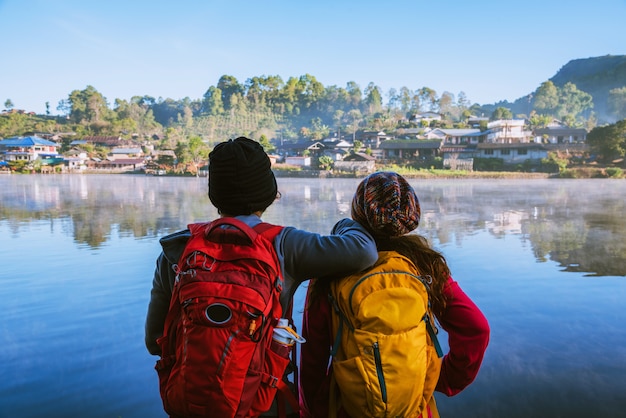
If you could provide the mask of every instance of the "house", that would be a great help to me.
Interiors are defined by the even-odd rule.
[[[499,120],[487,123],[486,140],[485,142],[492,143],[529,143],[532,137],[532,132],[524,130],[525,122],[523,119],[513,119],[509,120]]]
[[[482,124],[487,125],[489,121],[489,117],[480,117],[472,115],[473,116],[469,116],[467,120],[467,124],[472,128],[479,128]]]
[[[109,154],[112,158],[117,159],[124,159],[141,157],[144,155],[143,150],[139,147],[116,147],[111,150]]]
[[[294,143],[285,143],[280,146],[280,152],[287,157],[288,156],[301,156],[307,153],[310,155],[319,157],[319,156],[323,155],[324,150],[326,149],[326,145],[321,141],[301,141]]]
[[[311,166],[311,158],[309,157],[291,156],[287,156],[289,157],[285,157],[285,163],[289,165],[291,165],[303,167],[307,167]]]
[[[443,167],[455,170],[464,170],[473,171],[473,158],[476,151],[476,145],[446,145],[441,148],[441,152],[443,157]]]
[[[338,161],[342,160],[345,156],[350,154],[351,150],[354,148],[354,144],[345,140],[325,139],[323,141],[325,148],[322,153],[322,155],[329,156],[334,161]]]
[[[484,141],[484,133],[479,129],[445,129],[437,128],[424,133],[423,138],[431,140],[441,140],[445,145],[468,144],[476,144]]]
[[[567,144],[586,143],[587,130],[583,128],[571,128],[563,126],[547,126],[549,127],[535,129],[533,133],[534,141],[538,143],[561,144]]]
[[[119,173],[124,172],[137,171],[141,170],[145,168],[145,160],[142,158],[132,158],[126,159],[107,160],[97,161],[93,160],[88,162],[87,167],[92,170],[106,172],[112,172]]]
[[[375,171],[375,157],[372,156],[365,153],[359,153],[353,153],[347,156],[341,161],[336,161],[334,165],[334,169],[338,171],[357,173],[370,173]]]
[[[92,144],[96,146],[101,146],[109,148],[112,148],[120,146],[125,146],[130,144],[130,141],[128,141],[119,136],[86,136],[82,139],[87,143]]]
[[[436,121],[440,121],[444,118],[440,113],[432,112],[422,112],[413,116],[410,120],[410,122],[424,126],[428,126],[431,122]]]
[[[522,163],[527,160],[539,161],[548,156],[548,149],[541,144],[530,142],[532,143],[515,143],[511,144],[507,143],[484,143],[476,145],[475,157],[484,158],[501,158],[505,164],[515,164]]]
[[[362,142],[363,146],[367,148],[379,148],[382,143],[393,138],[382,131],[364,131],[357,134],[357,139]]]
[[[35,136],[29,136],[25,137],[14,137],[6,139],[0,141],[0,154],[5,161],[34,161],[38,159],[55,158],[59,156],[57,149],[59,145],[51,141]]]
[[[388,140],[382,143],[380,148],[383,150],[383,159],[405,159],[416,158],[425,159],[439,156],[442,144],[442,140],[438,139],[433,140]]]

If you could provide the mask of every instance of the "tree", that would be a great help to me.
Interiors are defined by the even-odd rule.
[[[358,84],[353,81],[347,83],[346,89],[349,95],[350,101],[349,105],[355,109],[359,108],[362,98],[362,92]]]
[[[462,114],[465,110],[468,110],[471,105],[471,104],[465,93],[466,92],[460,91],[457,97],[457,105]]]
[[[11,99],[7,99],[4,104],[5,108],[5,109],[9,111],[13,109],[14,105]]]
[[[588,133],[587,138],[587,142],[592,152],[601,155],[604,161],[608,162],[616,158],[625,157],[626,155],[626,119],[614,124],[595,128]]]
[[[507,108],[503,107],[499,107],[494,110],[494,111],[491,116],[491,120],[503,120],[512,119],[513,117],[511,110]]]
[[[559,103],[557,107],[557,116],[560,118],[564,118],[569,115],[574,122],[570,123],[571,127],[575,121],[577,116],[583,112],[593,107],[593,99],[591,95],[578,89],[575,84],[568,82],[562,88],[558,90]]]
[[[438,102],[437,95],[436,91],[427,87],[423,87],[416,92],[419,99],[419,103],[423,106],[427,104],[429,105],[429,110],[434,111],[438,111]]]
[[[225,109],[229,111],[234,104],[230,101],[234,95],[243,95],[244,91],[244,88],[238,81],[234,76],[224,75],[218,80],[217,87],[222,94],[222,101]]]
[[[333,167],[334,162],[332,158],[331,157],[326,155],[321,155],[318,160],[319,168],[323,170],[331,170]]]
[[[267,136],[263,134],[263,135],[260,136],[259,143],[267,153],[268,153],[272,152],[275,148],[275,147],[270,141]]]
[[[69,115],[71,121],[75,123],[86,124],[92,124],[105,121],[110,115],[110,111],[106,99],[92,86],[88,86],[83,90],[75,90],[70,93],[68,100],[71,109]]]
[[[382,95],[379,87],[373,83],[369,83],[365,91],[366,98],[365,101],[367,108],[367,113],[372,115],[381,111],[382,107]]]
[[[357,109],[353,109],[348,112],[348,117],[350,121],[350,125],[352,129],[353,138],[353,142],[355,141],[356,133],[357,129],[358,131],[359,123],[362,119],[362,115],[361,112]]]
[[[559,103],[558,89],[557,88],[552,81],[546,81],[540,85],[534,94],[535,99],[534,102],[534,108],[541,113],[545,113],[555,115],[556,110]]]
[[[400,90],[399,95],[399,99],[401,110],[405,113],[410,112],[408,111],[412,109],[412,102],[413,92],[409,89],[408,88],[403,86]],[[419,105],[418,107],[417,111],[419,109]]]
[[[453,94],[444,90],[439,100],[439,109],[440,113],[449,117],[452,116],[453,112],[454,101],[455,99]]]
[[[220,115],[224,112],[224,108],[222,96],[222,92],[218,87],[211,86],[204,95],[203,105],[202,108],[202,112],[209,115],[214,116]]]
[[[607,104],[608,110],[611,116],[614,116],[617,120],[626,119],[626,87],[622,87],[620,88],[616,88],[609,91],[609,95],[607,100]]]

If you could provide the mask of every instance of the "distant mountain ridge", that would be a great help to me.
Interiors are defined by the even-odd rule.
[[[607,107],[607,100],[611,89],[626,87],[626,55],[607,55],[598,57],[571,60],[566,64],[550,79],[559,89],[569,82],[575,84],[578,89],[587,93],[593,97],[594,106],[593,111],[600,121],[614,122],[614,117],[608,114]],[[528,105],[528,95],[515,100],[511,110],[515,113],[524,113]]]
[[[611,89],[626,87],[626,55],[608,55],[599,57],[572,60],[560,69],[555,76],[550,79],[556,86],[561,87],[568,82],[575,84],[579,90],[583,91],[589,94],[593,97],[594,105],[594,111],[598,116],[603,118],[607,117],[607,100]]]

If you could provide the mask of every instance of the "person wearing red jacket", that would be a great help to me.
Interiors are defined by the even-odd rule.
[[[402,176],[391,172],[376,172],[367,177],[359,184],[352,203],[352,218],[366,228],[375,239],[379,251],[394,250],[411,259],[417,266],[419,270],[432,276],[431,299],[433,311],[440,325],[448,334],[449,352],[443,357],[439,378],[435,390],[449,396],[454,396],[471,384],[477,376],[489,341],[490,331],[488,322],[482,312],[452,277],[443,255],[429,246],[425,238],[410,232],[417,228],[421,213],[418,199],[413,189]],[[338,406],[329,404],[332,367],[330,359],[330,350],[334,339],[331,323],[331,307],[327,297],[328,283],[312,280],[308,288],[303,316],[302,335],[307,341],[301,348],[299,384],[300,418],[325,418],[330,416],[330,408]],[[433,397],[427,409],[428,418],[439,417]],[[342,408],[334,412],[341,418],[350,417]]]

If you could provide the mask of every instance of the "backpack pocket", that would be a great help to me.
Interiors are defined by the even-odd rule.
[[[262,379],[260,374],[263,351],[251,337],[251,324],[255,322],[252,333],[259,332],[263,327],[261,315],[251,313],[258,310],[242,302],[221,298],[202,296],[184,301],[182,319],[176,332],[177,339],[175,360],[168,374],[165,369],[162,374],[170,376],[161,391],[164,401],[175,406],[167,412],[176,415],[187,415],[191,414],[204,415],[228,416],[234,413],[245,400],[244,392],[254,394]],[[251,402],[254,395],[247,395],[247,402]]]
[[[258,389],[255,402],[253,402],[254,407],[251,411],[255,414],[260,414],[269,410],[276,395],[278,389],[280,385],[287,382],[282,382],[285,372],[290,362],[289,355],[292,347],[288,347],[281,344],[272,339],[269,348],[265,353],[265,360],[263,370],[261,376],[261,383]]]
[[[349,334],[345,360],[337,360],[333,362],[333,368],[341,395],[342,405],[351,416],[366,416],[370,417],[387,416],[417,417],[420,413],[428,362],[424,326],[423,321],[420,325],[405,332],[388,335],[369,332],[357,329]]]

